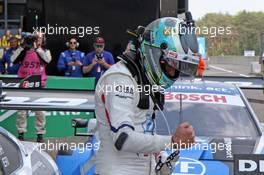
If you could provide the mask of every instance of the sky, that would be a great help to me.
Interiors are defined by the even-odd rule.
[[[264,12],[264,0],[189,0],[189,9],[192,13],[193,18],[196,19],[203,17],[206,13],[214,12],[218,12],[225,13],[227,12],[232,15],[236,14],[240,11],[246,10],[247,11],[260,11]]]

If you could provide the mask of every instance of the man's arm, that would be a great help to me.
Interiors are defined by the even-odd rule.
[[[101,65],[106,69],[110,68],[112,65],[107,63],[105,60],[101,59],[100,58],[97,62]]]
[[[189,146],[194,142],[194,131],[191,125],[184,123],[178,126],[173,136],[151,135],[135,131],[134,121],[135,115],[134,103],[138,101],[138,97],[135,93],[135,87],[133,92],[129,90],[128,92],[125,88],[114,89],[120,87],[128,87],[130,88],[134,86],[133,81],[131,78],[125,75],[112,75],[106,78],[105,88],[108,88],[108,91],[104,91],[108,93],[103,93],[101,97],[102,102],[104,103],[106,116],[110,126],[109,131],[111,134],[115,148],[120,151],[132,152],[137,153],[156,153],[166,149],[167,147],[171,148],[172,144],[178,148],[180,147],[182,143]],[[109,93],[109,87],[112,87],[112,89]]]
[[[84,58],[83,65],[83,69],[82,67],[83,74],[89,73],[91,71],[95,64],[97,64],[97,59],[95,58],[94,57],[92,61],[89,60],[91,59],[89,55],[88,55]]]
[[[87,66],[83,66],[82,70],[84,74],[89,73],[92,69],[94,65],[95,64],[91,64]]]
[[[109,52],[105,52],[107,53],[106,56],[108,56],[104,59],[100,60],[98,60],[98,63],[104,67],[105,69],[109,69],[114,63],[115,65],[115,62],[111,53]]]
[[[105,88],[113,89],[110,92],[105,89],[105,93],[102,94],[102,101],[105,106],[106,115],[109,120],[109,131],[111,134],[113,140],[113,144],[117,150],[122,151],[140,153],[153,153],[158,152],[165,149],[169,145],[171,144],[171,136],[150,135],[142,133],[135,131],[134,120],[134,110],[133,106],[137,101],[137,96],[135,91],[126,92],[123,88],[116,90],[115,87],[128,87],[133,88],[134,84],[132,79],[127,76],[123,75],[112,75],[106,78]]]
[[[17,64],[21,62],[25,58],[26,52],[28,49],[29,48],[25,49],[21,47],[19,47],[15,50],[14,50],[10,58],[11,62],[14,62],[12,63]]]
[[[51,55],[50,50],[47,49],[45,50],[41,48],[37,48],[36,51],[39,56],[46,64],[50,63],[52,59]]]
[[[62,52],[60,55],[57,65],[57,69],[60,71],[65,72],[67,70],[67,66],[65,60],[65,53]]]

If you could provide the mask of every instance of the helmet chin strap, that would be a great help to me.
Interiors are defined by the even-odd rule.
[[[136,54],[135,53],[130,51],[118,57],[122,60],[123,60],[126,66],[129,70],[133,77],[136,78],[137,84],[143,88],[144,89],[145,89],[144,86],[148,84],[147,83],[146,80],[144,76],[143,70],[141,70],[140,64]],[[139,93],[140,97],[139,103],[138,103],[137,107],[141,109],[149,109],[149,97],[150,96],[146,95],[145,91],[143,91]]]

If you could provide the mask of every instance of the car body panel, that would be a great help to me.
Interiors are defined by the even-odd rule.
[[[237,86],[230,84],[206,82],[197,82],[188,81],[184,82],[176,82],[176,86],[171,89],[167,90],[166,93],[175,93],[179,92],[182,94],[199,94],[200,96],[196,96],[195,99],[199,97],[198,102],[194,103],[190,100],[186,102],[185,98],[185,103],[192,103],[196,105],[203,104],[205,106],[212,103],[217,106],[229,106],[237,108],[242,108],[245,114],[250,117],[250,121],[254,130],[253,135],[241,136],[226,136],[224,135],[220,136],[210,135],[210,133],[205,136],[201,135],[197,135],[196,140],[196,144],[192,147],[188,149],[181,149],[179,159],[175,164],[175,168],[172,173],[175,175],[221,175],[233,175],[234,169],[234,154],[264,154],[264,139],[263,134],[260,129],[260,124],[255,114],[243,94]],[[93,174],[94,167],[93,158],[95,151],[86,149],[82,155],[76,153],[77,149],[71,156],[58,155],[57,162],[61,171],[70,172],[74,169],[76,173],[81,171],[86,166],[86,174]],[[225,103],[216,104],[217,101],[208,101],[209,95],[211,95],[211,99],[215,99],[213,95],[227,97]],[[165,117],[169,117],[166,109],[168,102],[173,107],[179,107],[180,100],[175,100],[170,102],[166,101],[165,108]],[[78,166],[72,166],[68,163],[67,166],[63,166],[63,162],[72,162],[79,160],[84,160],[81,156],[86,155],[86,162],[82,161],[78,161]],[[218,150],[211,146],[213,142],[218,145],[222,145],[222,150]],[[159,112],[157,115],[157,120],[161,119]],[[206,95],[203,101],[201,95]],[[170,153],[173,149],[172,148],[168,148]],[[159,125],[157,125],[157,130],[159,130]],[[94,139],[89,142],[94,142]],[[232,99],[233,96],[236,100]],[[87,166],[88,162],[89,166]]]
[[[208,117],[210,114],[209,110],[214,110],[213,106],[217,107],[221,106],[221,110],[215,112],[220,116],[224,114],[223,116],[234,117],[234,119],[245,120],[249,126],[251,122],[251,127],[254,131],[248,135],[244,135],[240,133],[235,134],[235,132],[229,135],[217,135],[217,133],[209,133],[205,135],[197,135],[195,145],[189,148],[180,150],[180,158],[175,164],[175,168],[172,174],[177,175],[194,175],[198,174],[209,175],[233,175],[234,171],[234,155],[239,154],[264,154],[264,139],[260,123],[258,119],[244,95],[242,91],[235,85],[222,83],[201,81],[197,82],[189,81],[180,81],[182,82],[177,82],[170,88],[166,90],[165,95],[166,102],[164,109],[165,116],[168,120],[167,123],[174,128],[170,129],[172,133],[180,122],[188,122],[192,124],[192,120],[200,114],[196,114],[202,111],[202,108],[196,111],[184,112],[184,106],[199,106],[205,109],[203,114],[204,116],[204,120],[210,120],[211,124],[215,123],[217,125],[222,126],[222,121],[217,118],[212,117]],[[157,134],[166,134],[165,124],[159,125],[163,119],[160,112],[158,112],[157,119]],[[225,109],[233,109],[242,111],[239,117],[230,115]],[[200,125],[205,131],[210,129],[210,126],[206,125]],[[225,97],[223,101],[214,100],[217,96]],[[195,121],[203,124],[202,117]],[[172,114],[179,113],[174,118],[170,116],[170,111]],[[222,127],[223,130],[231,130],[233,129],[228,127]],[[186,119],[185,115],[192,115]],[[240,121],[236,121],[239,126]],[[175,118],[177,117],[181,117],[183,119]],[[172,93],[174,97],[172,100]]]
[[[0,127],[0,137],[1,135],[0,143],[0,147],[1,151],[0,155],[1,159],[0,168],[1,166],[0,173],[2,172],[3,174],[22,175],[34,175],[39,174],[37,175],[48,174],[58,175],[60,174],[59,170],[57,166],[50,156],[46,153],[42,152],[39,148],[40,145],[35,143],[29,142],[21,142],[6,130]],[[18,161],[13,161],[17,159]]]

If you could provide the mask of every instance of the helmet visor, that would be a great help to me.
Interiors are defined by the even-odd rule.
[[[197,71],[199,61],[199,57],[185,54],[178,54],[177,52],[170,50],[165,50],[164,49],[163,54],[161,59],[170,67],[175,69],[181,73],[190,76],[195,76]]]
[[[158,70],[162,70],[162,72],[170,78],[172,79],[176,79],[179,77],[179,73],[181,73],[190,76],[195,76],[197,71],[199,59],[199,57],[185,54],[179,54],[173,50],[165,49],[161,49],[162,47],[155,46],[153,45],[145,44],[145,53],[148,58],[150,58],[150,65],[152,70],[156,70],[153,76],[160,77],[158,78],[162,77],[156,73],[161,71]]]

